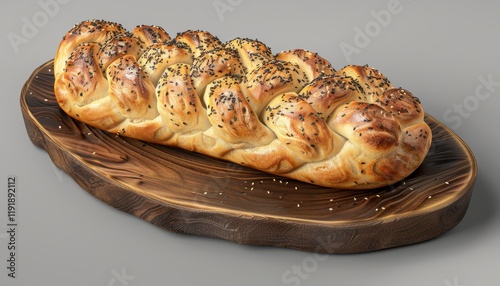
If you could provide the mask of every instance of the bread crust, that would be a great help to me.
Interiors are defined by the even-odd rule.
[[[401,180],[413,172],[423,161],[430,147],[433,133],[424,121],[424,112],[420,101],[410,92],[402,88],[395,88],[385,76],[371,67],[351,65],[336,71],[326,59],[312,52],[300,48],[273,54],[268,46],[257,40],[237,38],[224,43],[206,31],[189,30],[172,37],[161,27],[142,25],[128,32],[120,24],[99,20],[91,20],[77,24],[63,37],[55,57],[55,75],[54,92],[59,105],[67,114],[80,121],[109,132],[150,142],[173,146],[223,159],[270,173],[327,187],[347,189],[367,189],[385,186]]]

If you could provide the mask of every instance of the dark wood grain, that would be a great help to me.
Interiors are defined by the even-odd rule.
[[[275,176],[195,153],[118,136],[88,126],[72,119],[59,108],[53,94],[53,62],[49,61],[33,72],[22,90],[20,102],[27,132],[34,145],[46,150],[55,164],[70,175],[81,187],[103,202],[172,232],[220,238],[243,244],[275,246],[322,253],[354,253],[371,251],[417,243],[436,237],[456,226],[466,213],[472,192],[477,170],[475,159],[468,147],[449,129],[430,116],[425,117],[433,132],[433,145],[421,167],[403,181],[388,187],[368,191],[329,189]]]

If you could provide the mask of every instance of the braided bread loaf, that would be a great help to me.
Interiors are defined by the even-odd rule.
[[[173,39],[161,28],[156,26],[137,26],[131,33],[118,24],[100,20],[91,20],[78,24],[68,32],[60,43],[55,59],[55,96],[62,109],[73,118],[106,131],[150,142],[173,146],[227,160],[274,174],[328,187],[358,189],[368,189],[391,184],[405,178],[420,165],[430,148],[432,132],[424,120],[424,112],[418,99],[402,88],[396,88],[378,71],[367,66],[348,66],[337,72],[325,59],[314,53],[299,49],[281,52],[275,55],[262,43],[256,40],[237,38],[225,43],[207,32],[190,30],[179,34]]]

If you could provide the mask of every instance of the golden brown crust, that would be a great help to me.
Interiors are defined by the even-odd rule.
[[[193,56],[189,47],[184,44],[173,42],[168,42],[164,43],[155,43],[146,48],[142,54],[138,59],[138,63],[149,77],[155,86],[164,72],[169,66],[180,63],[191,65],[193,61]]]
[[[158,111],[165,125],[174,132],[184,133],[185,132],[201,131],[205,130],[209,127],[206,118],[206,112],[194,88],[190,79],[190,66],[185,64],[175,64],[168,67],[159,82],[156,91],[158,99]]]
[[[333,130],[347,139],[353,144],[364,150],[365,152],[376,156],[381,157],[392,151],[397,147],[399,139],[401,136],[401,127],[397,119],[391,114],[379,106],[375,104],[357,101],[351,101],[338,108],[329,121],[329,125]]]
[[[284,61],[289,62],[298,66],[301,70],[305,72],[307,77],[310,82],[321,75],[333,75],[335,72],[335,70],[327,60],[315,53],[302,49],[294,49],[287,51],[281,52],[276,55],[276,59]]]
[[[56,75],[62,72],[65,66],[65,62],[76,47],[83,43],[102,43],[112,38],[117,35],[128,32],[120,24],[102,20],[89,20],[87,21],[83,21],[73,27],[63,38],[59,45],[54,62],[54,73]]]
[[[381,95],[387,90],[393,88],[393,87],[389,80],[381,73],[377,70],[373,68],[366,65],[365,66],[355,65],[349,65],[338,71],[337,74],[345,76],[349,76],[355,79],[360,84],[364,91],[367,97],[368,102],[373,103]]]
[[[166,42],[171,40],[171,38],[166,31],[162,28],[158,26],[152,25],[139,25],[134,28],[132,32],[133,35],[140,39],[142,43],[146,46],[150,46],[157,43],[161,43]]]
[[[259,114],[273,97],[283,93],[292,92],[298,93],[308,82],[306,75],[291,63],[283,61],[271,60],[258,67],[258,68],[247,74],[246,81],[246,89],[248,92],[248,97],[253,109]]]
[[[183,43],[190,47],[192,53],[193,53],[195,58],[199,57],[202,53],[222,47],[222,42],[216,37],[209,33],[205,31],[195,30],[189,30],[178,34],[175,39],[175,42],[179,43]]]
[[[316,161],[330,156],[336,144],[341,142],[334,140],[334,135],[331,129],[327,125],[324,119],[318,115],[314,108],[295,94],[291,93],[286,93],[279,96],[274,97],[265,109],[262,116],[264,123],[271,128],[283,145],[291,149],[295,155],[307,162]]]
[[[149,79],[136,62],[134,57],[130,55],[126,55],[113,62],[107,69],[107,76],[109,83],[109,89],[108,93],[110,98],[116,105],[123,116],[139,121],[150,120],[156,117],[158,113],[156,106],[155,88]]]
[[[130,33],[124,33],[126,34],[121,34],[114,37],[105,42],[100,48],[97,56],[99,60],[99,66],[101,70],[106,70],[109,64],[115,60],[120,58],[126,55],[133,55],[136,59],[141,55],[144,47],[142,41],[138,38],[134,36]]]
[[[266,145],[269,148],[252,148],[244,149],[240,152],[235,152],[234,156],[231,160],[244,166],[248,166],[255,168],[254,166],[259,166],[261,169],[273,174],[278,174],[284,176],[290,176],[291,173],[304,165],[304,162],[294,153],[292,149],[286,147],[278,140],[273,140],[270,144]]]
[[[240,86],[240,81],[234,77],[224,77],[213,82],[208,86],[205,95],[205,101],[207,105],[208,117],[210,122],[214,128],[214,132],[225,141],[231,144],[246,143],[246,147],[265,145],[271,142],[275,137],[273,133],[261,122],[245,98]]]
[[[198,94],[203,95],[206,86],[211,82],[218,78],[231,75],[240,75],[242,72],[242,67],[239,60],[239,56],[234,50],[221,48],[216,48],[216,49],[203,53],[193,61],[191,72],[191,79]]]
[[[419,100],[408,91],[401,88],[394,88],[384,75],[369,66],[348,66],[337,72],[326,59],[306,50],[296,49],[273,55],[268,47],[256,40],[237,38],[225,43],[208,32],[191,30],[179,34],[173,39],[159,26],[138,26],[130,34],[117,23],[95,20],[82,22],[69,31],[60,43],[56,57],[54,93],[61,108],[69,115],[85,123],[110,132],[146,141],[173,146],[223,159],[271,173],[328,187],[358,189],[376,188],[397,182],[407,176],[419,166],[429,150],[432,138],[431,130],[424,120],[424,113]]]
[[[396,117],[400,123],[404,127],[409,126],[424,121],[424,114],[423,109],[418,98],[414,97],[412,93],[404,89],[400,88],[395,88],[385,91],[375,102]]]
[[[432,139],[431,131],[428,125],[422,122],[411,126],[403,130],[403,135],[400,140],[400,148],[396,148],[396,150],[388,156],[382,157],[373,165],[373,174],[381,178],[394,182],[400,180],[401,176],[405,176],[406,173],[411,172],[422,162]]]
[[[366,101],[366,97],[359,83],[350,77],[334,75],[320,75],[307,85],[300,91],[299,96],[313,107],[316,111],[320,113],[323,118],[328,118],[336,108],[346,102],[353,101],[353,100]]]
[[[76,47],[67,60],[64,71],[56,75],[54,86],[54,90],[58,103],[67,114],[79,120],[84,117],[83,121],[90,125],[107,130],[114,127],[126,119],[118,111],[116,107],[109,99],[107,95],[109,85],[107,80],[102,73],[99,67],[96,54],[99,48],[98,44],[94,43],[83,43]]]
[[[266,62],[274,59],[274,56],[269,48],[263,43],[257,40],[250,39],[246,38],[236,38],[224,44],[225,48],[234,50],[238,52],[242,64],[246,69],[246,73],[248,73],[260,66]]]
[[[66,105],[67,101],[80,106],[84,105],[101,98],[106,95],[102,91],[107,88],[107,82],[102,73],[97,61],[96,53],[99,45],[92,43],[85,43],[76,47],[75,49],[66,61],[66,65],[64,69],[64,73],[61,73],[59,79],[61,82],[55,86],[59,89],[59,93],[65,90],[64,97],[60,97],[59,100],[60,104]]]

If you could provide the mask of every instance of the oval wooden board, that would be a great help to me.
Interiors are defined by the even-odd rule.
[[[425,117],[433,132],[433,146],[421,167],[403,181],[389,187],[366,191],[354,191],[324,188],[271,175],[199,154],[122,137],[95,129],[70,118],[58,106],[53,93],[53,61],[49,61],[34,71],[22,90],[20,101],[27,132],[33,144],[46,150],[55,164],[70,175],[81,187],[103,202],[173,232],[220,238],[243,244],[283,247],[321,253],[355,253],[371,251],[417,243],[439,236],[459,223],[467,211],[477,171],[475,159],[468,147],[449,129],[430,116]]]

